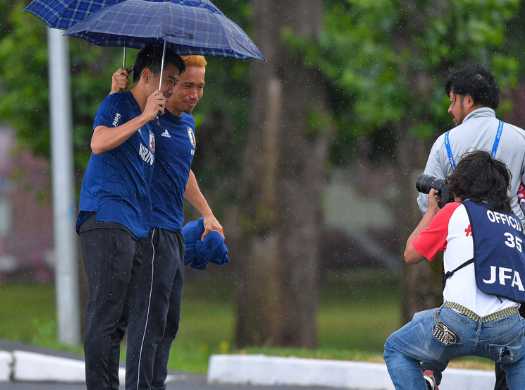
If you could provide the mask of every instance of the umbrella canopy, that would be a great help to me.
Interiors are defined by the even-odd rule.
[[[205,55],[229,57],[242,59],[253,58],[264,59],[260,51],[242,29],[235,23],[219,12],[212,12],[205,7],[197,7],[190,5],[195,1],[184,1],[187,5],[171,1],[152,2],[144,0],[128,0],[117,4],[101,8],[89,15],[69,29],[66,34],[84,39],[101,46],[109,46],[141,48],[148,44],[162,40],[166,41],[169,48],[182,55]]]
[[[102,7],[120,2],[120,0],[39,0],[34,0],[23,10],[31,13],[39,18],[51,28],[61,29],[65,30],[69,28],[89,14],[97,10]]]
[[[51,28],[67,30],[78,22],[82,20],[88,15],[103,7],[121,2],[125,0],[34,0],[23,10],[31,13],[39,18]],[[147,0],[154,2],[160,2],[169,1],[174,3],[197,8],[203,8],[213,13],[223,14],[210,0]]]

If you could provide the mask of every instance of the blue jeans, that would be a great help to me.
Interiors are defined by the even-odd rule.
[[[507,382],[510,390],[522,389],[525,382],[525,321],[517,313],[491,322],[474,321],[449,308],[441,308],[416,313],[411,322],[392,334],[387,340],[385,346],[384,359],[396,390],[417,390],[426,389],[426,385],[421,367],[421,362],[431,363],[441,371],[445,369],[451,359],[467,356],[476,356],[489,359],[500,364],[507,374]],[[457,334],[456,343],[447,346],[433,336],[433,330],[435,325],[434,314],[438,309],[440,320]]]

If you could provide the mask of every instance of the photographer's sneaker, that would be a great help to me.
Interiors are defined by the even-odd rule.
[[[434,376],[434,372],[430,370],[426,370],[423,374],[427,384],[427,390],[439,390],[439,389],[436,384],[436,381]]]

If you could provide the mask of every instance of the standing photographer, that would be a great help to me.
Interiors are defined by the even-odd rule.
[[[451,359],[467,356],[476,356],[493,360],[507,373],[507,381],[511,390],[521,389],[525,380],[525,322],[518,313],[519,303],[525,301],[525,290],[522,282],[525,278],[525,237],[521,223],[515,215],[511,214],[510,199],[507,193],[511,175],[504,163],[493,158],[488,152],[478,150],[464,156],[458,164],[456,169],[449,177],[449,194],[454,196],[455,202],[446,204],[441,210],[435,197],[436,191],[432,189],[427,197],[429,206],[422,219],[407,241],[405,252],[405,261],[410,264],[416,264],[426,259],[432,261],[439,252],[444,251],[445,287],[443,293],[443,304],[438,308],[416,313],[411,322],[392,334],[386,341],[384,358],[396,390],[419,390],[424,388],[426,382],[419,362],[426,362],[443,371]]]
[[[522,129],[496,119],[495,110],[499,103],[499,87],[494,76],[489,69],[482,66],[475,62],[469,62],[462,69],[451,72],[445,83],[446,93],[450,100],[448,112],[452,117],[456,127],[442,135],[436,140],[431,150],[425,169],[424,174],[443,179],[453,172],[459,157],[470,149],[486,150],[491,152],[493,158],[499,158],[506,164],[512,175],[508,193],[511,200],[512,211],[520,218],[521,222],[525,225],[525,216],[518,202],[517,194],[520,182],[525,181],[525,133]],[[441,379],[441,372],[434,367],[430,367],[424,364],[423,370],[429,370],[428,381],[430,390],[436,389]],[[504,372],[496,365],[496,383],[495,390],[503,390],[507,389]],[[423,214],[428,210],[428,197],[424,194],[420,194],[417,200],[420,209]]]

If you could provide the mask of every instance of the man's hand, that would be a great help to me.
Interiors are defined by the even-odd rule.
[[[418,252],[412,245],[412,241],[417,237],[428,227],[431,221],[438,212],[439,212],[440,208],[438,204],[440,197],[436,196],[437,192],[434,188],[429,191],[428,208],[419,224],[409,237],[407,241],[405,250],[404,255],[405,261],[409,264],[416,264],[424,260],[426,258]]]
[[[112,82],[110,95],[111,94],[126,91],[129,86],[130,82],[129,77],[129,70],[124,68],[119,68],[112,76]]]
[[[164,112],[166,102],[166,98],[164,97],[163,93],[157,90],[149,96],[146,105],[144,109],[143,115],[150,121],[155,119],[159,113],[161,116]]]
[[[439,211],[440,207],[439,207],[438,203],[441,199],[441,198],[438,194],[437,196],[438,191],[432,188],[431,188],[428,195],[428,209],[433,208],[438,211]]]
[[[216,231],[220,233],[223,238],[225,238],[223,231],[223,228],[218,221],[213,215],[209,215],[211,216],[204,217],[204,226],[205,230],[202,236],[201,237],[201,241],[203,241],[209,232],[214,231]]]

